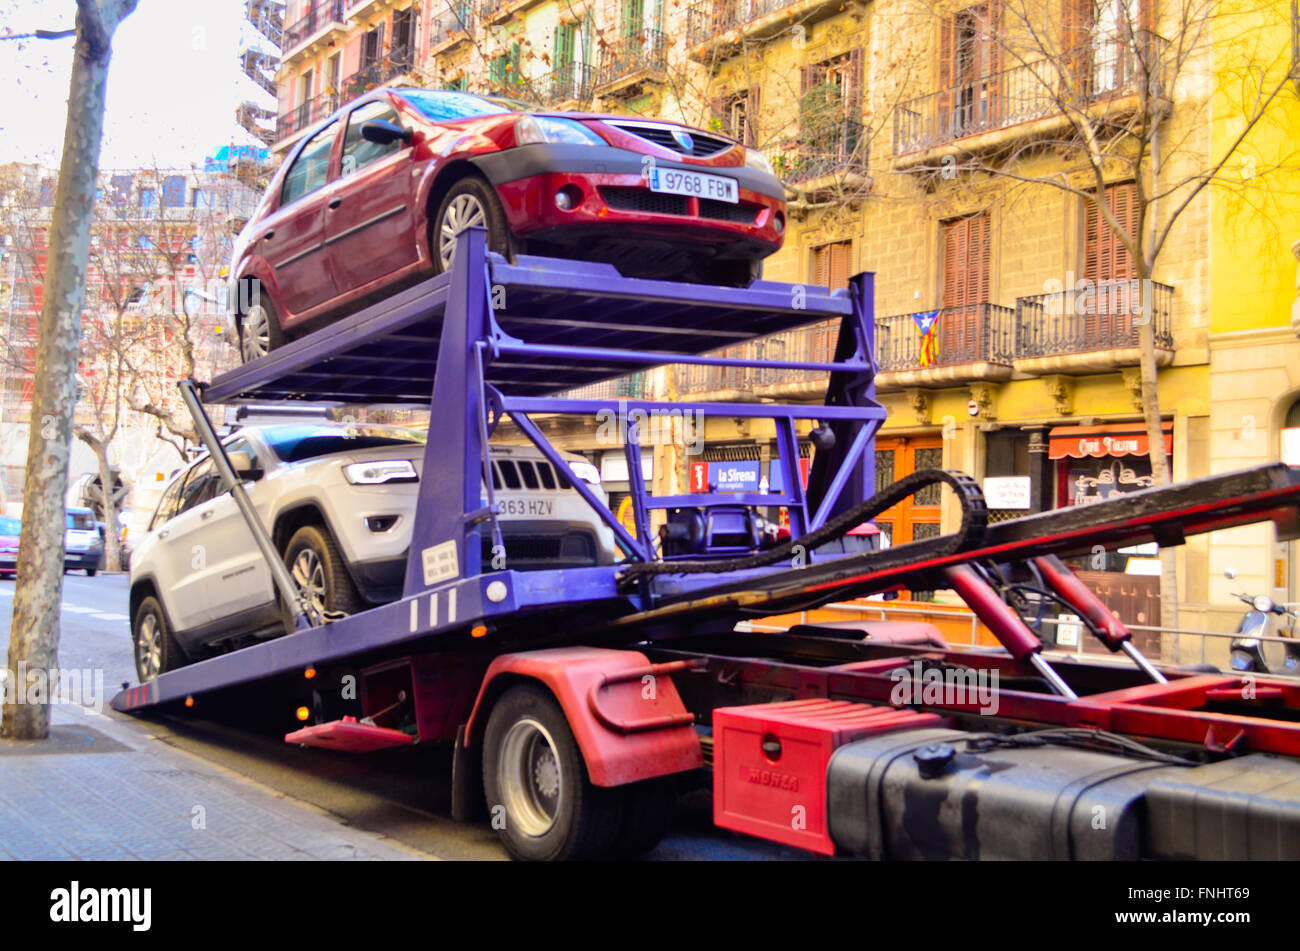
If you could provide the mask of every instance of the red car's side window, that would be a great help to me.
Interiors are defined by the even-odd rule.
[[[285,176],[280,203],[282,207],[325,185],[329,175],[329,166],[337,123],[331,123],[312,137],[299,154]]]
[[[400,126],[400,116],[390,103],[381,100],[360,106],[350,114],[342,148],[341,173],[347,175],[401,150],[404,144],[400,140],[385,144],[376,143],[365,140],[361,134],[361,125],[372,120],[383,120]]]

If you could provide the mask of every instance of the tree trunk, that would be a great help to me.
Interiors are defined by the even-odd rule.
[[[9,669],[16,674],[20,663],[26,665],[29,683],[56,669],[66,514],[64,499],[77,392],[75,375],[103,119],[106,84],[112,35],[119,22],[134,9],[136,0],[78,0],[77,28],[62,159],[55,198],[36,355],[29,444],[23,498],[23,516],[9,648]],[[16,703],[17,695],[38,696],[14,678],[0,716],[0,737],[39,740],[49,736],[49,702]]]
[[[121,559],[121,540],[118,513],[111,482],[112,476],[110,463],[108,457],[108,447],[106,443],[101,443],[94,446],[97,458],[101,482],[101,495],[103,508],[105,529],[105,572],[118,572],[122,570]]]

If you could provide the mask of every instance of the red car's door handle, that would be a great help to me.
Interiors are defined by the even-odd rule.
[[[342,198],[336,197],[327,204],[330,209],[336,209],[340,206],[342,202]]]

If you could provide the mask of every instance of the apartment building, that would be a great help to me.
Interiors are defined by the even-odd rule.
[[[88,411],[100,384],[111,385],[103,351],[111,345],[129,348],[132,363],[157,406],[180,406],[174,383],[194,371],[205,378],[230,367],[235,353],[226,340],[223,270],[230,256],[232,222],[249,215],[259,196],[258,184],[267,159],[265,150],[224,148],[206,170],[101,170],[96,196],[83,316],[82,382],[85,389],[79,412]],[[0,422],[27,423],[31,405],[36,348],[57,170],[23,163],[0,167],[0,350]],[[193,368],[183,357],[188,349]]]

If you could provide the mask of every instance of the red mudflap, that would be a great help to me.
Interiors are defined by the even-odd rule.
[[[355,717],[347,716],[339,720],[307,727],[285,735],[285,741],[292,744],[318,747],[351,752],[364,752],[404,745],[412,745],[415,741],[414,737],[401,731],[358,722]]]

